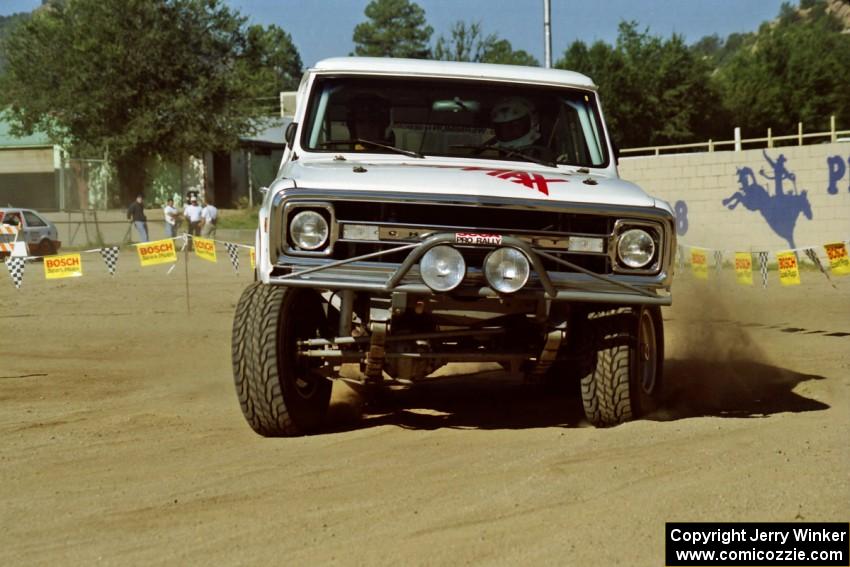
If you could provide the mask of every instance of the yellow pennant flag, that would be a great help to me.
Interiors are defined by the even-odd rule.
[[[216,249],[214,240],[198,237],[194,237],[193,240],[195,255],[202,259],[212,262],[217,262]]]
[[[174,242],[170,239],[161,240],[148,242],[137,245],[137,252],[140,260],[141,266],[148,266],[166,263],[173,263],[177,261]]]
[[[836,275],[846,275],[850,274],[850,260],[846,246],[842,241],[838,243],[832,243],[824,245],[829,260],[832,273]]]
[[[691,248],[691,266],[694,276],[699,279],[708,280],[707,250],[700,248]]]
[[[782,285],[798,285],[801,283],[796,255],[793,251],[785,251],[783,252],[778,252],[777,255],[780,280]]]
[[[251,268],[254,269],[256,268],[255,249],[254,247],[250,247],[249,250],[249,254],[250,258]]]
[[[79,253],[73,254],[48,256],[43,259],[45,279],[55,279],[73,277],[79,277],[83,275],[82,268],[81,257]]]
[[[736,279],[739,284],[753,286],[752,265],[752,256],[750,252],[735,252],[735,265]]]

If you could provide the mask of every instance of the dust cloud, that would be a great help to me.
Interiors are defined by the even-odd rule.
[[[682,294],[675,294],[674,308],[664,314],[665,320],[669,315],[670,321],[665,321],[667,338],[667,358],[716,361],[743,361],[768,363],[764,349],[755,341],[744,326],[748,319],[749,307],[745,301],[723,289],[703,288],[696,293]]]
[[[754,307],[747,298],[724,289],[690,288],[691,293],[680,293],[675,297],[674,307],[665,313],[666,353],[662,409],[649,417],[662,420],[701,416],[738,417],[760,417],[785,411],[809,411],[825,408],[823,404],[798,395],[794,390],[800,382],[822,378],[806,375],[775,365],[766,352],[766,345],[760,341],[770,340],[769,335],[752,331],[747,325],[755,318]]]

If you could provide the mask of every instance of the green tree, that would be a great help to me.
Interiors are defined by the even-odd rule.
[[[8,16],[4,16],[0,15],[0,73],[5,65],[5,57],[2,48],[2,39],[7,36],[15,26],[27,20],[29,17],[29,13],[16,13]]]
[[[481,61],[485,63],[492,63],[516,65],[531,66],[538,66],[540,65],[537,59],[527,52],[523,50],[515,50],[507,39],[501,39],[490,45]]]
[[[486,51],[486,46],[498,40],[496,34],[491,34],[485,37],[482,32],[480,22],[475,22],[468,24],[462,21],[457,21],[452,25],[449,37],[441,35],[437,40],[433,53],[433,59],[448,61],[480,62]]]
[[[265,27],[258,25],[251,25],[247,31],[247,43],[246,56],[258,73],[261,84],[270,86],[268,92],[275,94],[281,90],[296,90],[299,84],[303,70],[303,64],[299,53],[292,40],[291,35],[276,25]]]
[[[847,71],[847,63],[850,59],[850,35],[842,33],[843,23],[828,12],[826,2],[807,2],[805,9],[797,10],[784,4],[777,21],[765,24],[718,69],[717,80],[734,124],[742,127],[747,135],[763,135],[769,126],[775,134],[796,132],[797,122],[803,122],[807,129],[828,130],[830,115],[836,115],[840,124],[850,124],[850,75]]]
[[[719,96],[711,81],[711,64],[687,47],[681,36],[675,35],[667,40],[639,31],[635,22],[621,22],[615,47],[598,41],[589,48],[582,41],[574,42],[555,65],[559,68],[574,70],[587,74],[598,84],[610,130],[621,146],[636,146],[678,143],[711,137],[715,132],[722,109]]]
[[[393,57],[401,57],[425,59],[430,56],[429,42],[434,29],[427,23],[424,10],[417,4],[408,0],[372,0],[364,10],[368,21],[359,23],[354,29],[353,38],[355,45],[354,54],[360,56]]]
[[[125,199],[145,187],[145,162],[158,154],[178,161],[188,156],[234,147],[240,135],[254,133],[260,127],[256,111],[258,97],[273,96],[297,82],[301,62],[287,35],[278,29],[263,30],[247,26],[246,19],[216,0],[66,0],[35,11],[29,21],[16,27],[3,43],[8,63],[0,78],[0,107],[6,107],[15,134],[27,134],[39,129],[78,154],[100,154],[106,150],[116,164]]]
[[[723,39],[716,34],[709,36],[705,36],[692,45],[691,49],[696,55],[705,59],[712,66],[719,67],[727,63],[729,59],[741,49],[743,45],[751,41],[753,34],[747,33],[732,33],[727,38]]]
[[[498,37],[495,33],[484,35],[479,22],[467,23],[459,20],[453,24],[448,37],[441,35],[436,42],[433,55],[434,59],[442,60],[509,64],[533,66],[539,66],[539,62],[532,56],[523,50],[514,50],[509,41]]]

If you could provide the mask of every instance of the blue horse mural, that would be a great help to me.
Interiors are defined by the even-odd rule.
[[[813,215],[806,190],[797,191],[796,175],[785,168],[786,158],[781,154],[774,162],[763,149],[763,156],[773,170],[772,176],[765,173],[764,169],[760,169],[759,174],[769,181],[773,181],[775,186],[775,194],[771,195],[765,187],[759,184],[752,169],[748,167],[737,168],[739,188],[732,196],[722,200],[722,204],[732,211],[739,204],[743,204],[746,209],[752,211],[759,211],[773,231],[788,242],[790,248],[795,248],[794,231],[798,217],[801,213],[811,221]],[[785,179],[792,182],[791,192],[786,192],[783,186]]]

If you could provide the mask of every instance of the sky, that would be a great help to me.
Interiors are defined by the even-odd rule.
[[[652,34],[667,37],[674,33],[682,34],[689,44],[706,35],[717,34],[724,37],[734,32],[755,31],[762,22],[776,17],[783,0],[552,0],[552,40],[553,62],[558,59],[570,43],[577,39],[590,43],[597,40],[613,43],[617,35],[617,26],[622,21],[636,20],[642,28],[648,27]],[[365,19],[363,11],[370,0],[224,0],[227,4],[249,17],[251,22],[264,25],[276,24],[291,34],[306,67],[326,57],[348,55],[353,49],[351,38],[354,26]],[[543,63],[543,0],[415,0],[425,11],[428,22],[434,29],[433,41],[440,34],[447,34],[452,23],[458,20],[481,23],[484,34],[494,33],[510,41],[515,49],[525,49]],[[0,0],[0,15],[31,10],[41,4],[41,0]]]

